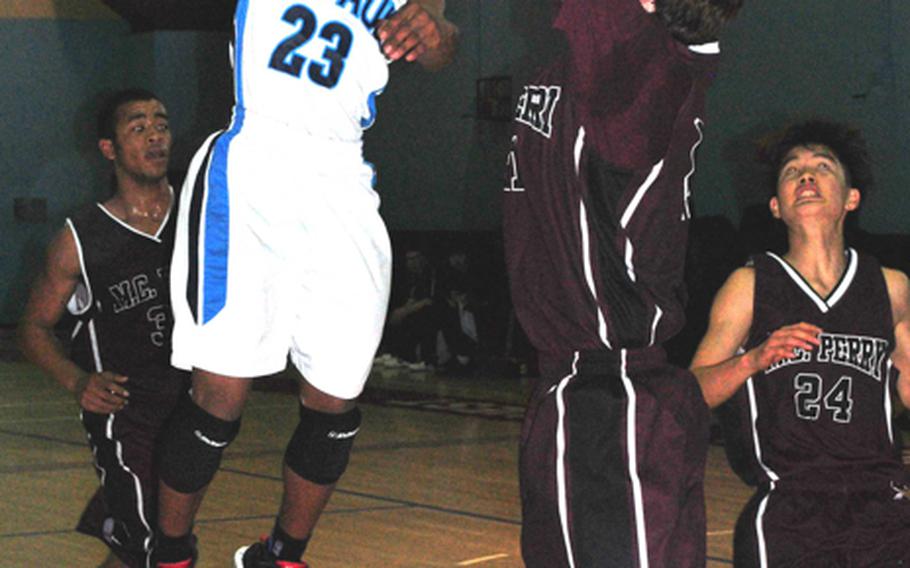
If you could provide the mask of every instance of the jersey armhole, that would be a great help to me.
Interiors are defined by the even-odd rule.
[[[77,286],[67,303],[67,308],[70,314],[77,316],[83,315],[91,308],[93,301],[93,295],[85,264],[82,244],[77,230],[71,219],[67,217],[66,224],[72,234],[76,248],[80,269],[81,281]]]

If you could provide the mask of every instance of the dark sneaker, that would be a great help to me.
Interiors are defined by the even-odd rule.
[[[266,545],[266,540],[264,539],[252,545],[242,547],[237,550],[234,557],[235,568],[308,568],[306,563],[286,560],[279,560],[268,551]]]

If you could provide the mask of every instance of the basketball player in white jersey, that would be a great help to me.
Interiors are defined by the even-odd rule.
[[[233,47],[235,103],[231,126],[208,138],[191,163],[178,224],[171,284],[175,313],[173,364],[193,371],[192,396],[166,433],[161,463],[160,536],[155,556],[159,567],[190,567],[196,561],[191,526],[204,492],[218,468],[223,450],[235,438],[252,379],[284,370],[288,356],[301,373],[299,423],[287,447],[283,464],[284,492],[280,511],[269,539],[236,551],[236,566],[298,567],[313,529],[346,465],[361,418],[355,403],[365,383],[383,329],[390,285],[390,243],[378,211],[379,199],[372,187],[373,170],[362,158],[361,137],[376,115],[375,99],[387,83],[389,62],[402,60],[438,70],[454,56],[457,28],[444,18],[444,0],[238,0]]]

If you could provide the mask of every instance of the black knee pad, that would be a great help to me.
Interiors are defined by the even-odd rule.
[[[210,483],[219,467],[224,450],[236,437],[240,428],[240,419],[233,421],[226,421],[209,414],[187,397],[180,403],[164,433],[162,440],[159,467],[159,477],[171,488],[182,493],[194,493],[202,489]]]
[[[286,449],[285,462],[291,470],[301,477],[316,484],[327,485],[334,483],[341,477],[347,467],[351,450],[361,423],[361,413],[358,407],[342,414],[331,414],[319,412],[300,405],[300,421]]]

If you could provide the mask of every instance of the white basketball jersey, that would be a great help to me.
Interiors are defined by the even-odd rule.
[[[234,128],[242,127],[243,121],[265,119],[317,136],[345,140],[359,140],[363,130],[371,125],[375,116],[375,99],[388,81],[388,64],[374,35],[377,24],[395,12],[407,0],[238,0],[235,16],[235,35],[233,49],[235,91]]]

